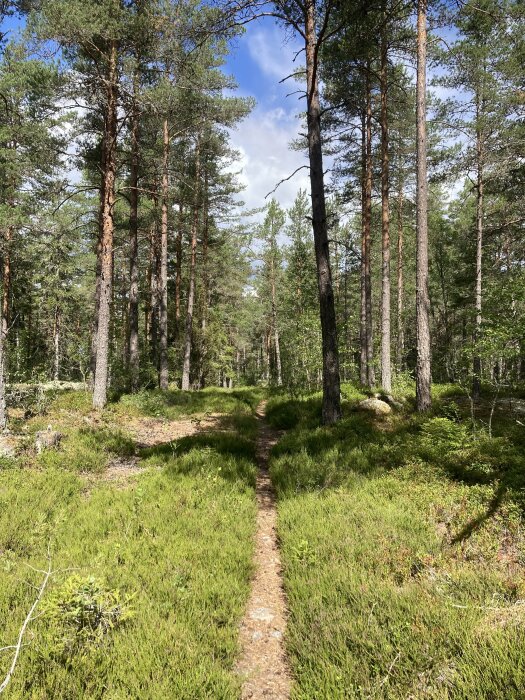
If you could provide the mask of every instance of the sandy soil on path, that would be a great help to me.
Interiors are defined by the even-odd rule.
[[[265,401],[256,409],[260,424],[257,450],[258,472],[256,486],[256,495],[258,508],[256,538],[255,573],[247,609],[241,625],[240,636],[242,651],[236,671],[243,676],[242,700],[286,700],[290,697],[291,678],[284,647],[284,637],[287,613],[282,580],[280,554],[277,539],[276,524],[277,518],[275,494],[268,471],[268,459],[270,450],[280,437],[280,433],[272,429],[264,422]]]

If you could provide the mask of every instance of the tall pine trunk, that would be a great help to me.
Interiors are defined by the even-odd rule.
[[[181,388],[184,390],[190,390],[190,384],[191,360],[192,340],[193,318],[195,295],[196,269],[196,257],[199,215],[200,164],[200,142],[197,138],[195,157],[195,196],[192,226],[191,231],[191,246],[188,299],[185,330],[184,349],[183,367]]]
[[[282,386],[282,369],[280,347],[279,332],[278,328],[277,315],[276,286],[276,274],[274,257],[272,253],[271,276],[271,304],[272,324],[274,341],[276,372],[276,378],[277,386]]]
[[[205,388],[207,371],[206,369],[207,349],[207,344],[206,331],[208,315],[208,307],[210,302],[209,295],[209,272],[208,268],[209,238],[208,183],[209,178],[207,165],[205,165],[204,172],[203,220],[202,251],[202,297],[201,320],[200,372],[199,373],[199,386],[201,389]]]
[[[404,236],[403,213],[403,180],[399,172],[398,181],[397,214],[397,339],[396,362],[398,371],[403,370],[404,346]]]
[[[476,132],[476,167],[477,171],[476,184],[476,249],[475,272],[475,319],[474,342],[475,349],[473,361],[473,371],[472,394],[473,399],[479,399],[481,385],[481,360],[476,345],[479,341],[481,335],[482,313],[482,265],[483,231],[484,187],[484,169],[483,162],[484,156],[483,139],[481,129],[477,125]],[[478,94],[476,102],[476,119],[478,123],[481,116],[481,100]]]
[[[138,213],[139,195],[138,190],[139,168],[139,125],[140,115],[137,103],[138,95],[138,77],[135,73],[133,87],[134,91],[131,118],[131,129],[130,197],[129,232],[130,245],[129,258],[129,333],[127,343],[131,390],[136,392],[139,382],[139,287],[138,236]]]
[[[368,62],[366,70],[366,143],[365,148],[366,152],[365,165],[365,220],[364,227],[365,249],[364,253],[365,273],[366,321],[367,365],[367,383],[369,387],[375,386],[375,380],[373,328],[372,287],[371,264],[371,230],[372,208],[372,179],[373,175],[372,152],[372,108],[370,66]]]
[[[53,375],[53,380],[58,382],[60,373],[60,308],[56,304],[55,309],[53,327],[53,342],[54,352]]]
[[[362,386],[366,386],[368,379],[368,356],[367,351],[368,347],[367,334],[367,317],[366,294],[366,254],[367,250],[366,227],[366,180],[367,176],[366,163],[366,111],[363,110],[362,118],[361,143],[362,148],[361,177],[361,249],[360,272],[360,382]]]
[[[3,313],[0,322],[0,431],[5,429],[7,425],[6,396],[6,384],[5,361],[5,341],[3,319]]]
[[[417,352],[416,369],[416,403],[418,411],[427,411],[431,405],[431,363],[429,317],[428,270],[428,197],[427,167],[426,100],[426,65],[427,35],[426,22],[427,0],[418,0],[417,29],[417,73],[416,96],[416,135],[417,141],[416,154],[417,158],[416,171],[416,347]]]
[[[389,394],[392,388],[391,379],[391,330],[390,307],[391,298],[390,279],[390,227],[389,204],[389,180],[388,107],[387,103],[388,95],[388,51],[386,31],[386,13],[384,13],[385,26],[383,30],[381,44],[380,90],[381,94],[381,112],[380,116],[381,130],[381,188],[382,210],[382,284],[381,307],[381,383],[385,392]]]
[[[307,84],[307,123],[313,227],[318,283],[322,340],[323,382],[322,420],[324,424],[333,424],[341,418],[339,359],[335,307],[329,258],[329,247],[324,182],[324,177],[321,135],[321,117],[318,84],[318,48],[315,23],[315,1],[308,0],[305,4],[305,41]]]
[[[180,334],[181,324],[181,299],[182,277],[182,245],[184,229],[184,212],[183,205],[181,202],[179,210],[179,222],[177,234],[175,242],[175,318],[177,342]]]
[[[163,122],[163,145],[161,215],[160,271],[158,295],[159,299],[159,385],[161,389],[167,390],[169,381],[168,360],[168,247],[168,208],[169,186],[169,156],[170,146],[168,121],[166,117]]]
[[[12,271],[11,264],[11,248],[13,236],[13,226],[8,226],[5,233],[4,242],[4,251],[2,277],[3,282],[2,297],[2,321],[1,328],[4,339],[4,350],[5,350],[9,325],[9,317],[11,290]],[[7,364],[4,357],[4,371],[6,371]]]
[[[104,129],[104,156],[103,189],[104,194],[101,218],[102,222],[100,269],[100,295],[98,307],[95,375],[93,393],[93,407],[99,409],[105,407],[107,400],[108,372],[109,368],[109,336],[112,292],[114,215],[117,135],[118,128],[117,99],[118,88],[117,77],[117,40],[111,40],[109,46],[108,67],[106,85],[106,109]]]

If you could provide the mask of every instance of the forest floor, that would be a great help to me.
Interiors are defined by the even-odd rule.
[[[363,393],[345,384],[342,421],[334,427],[320,427],[320,395],[293,398],[282,393],[269,395],[264,422],[259,407],[266,394],[263,390],[208,390],[196,393],[145,391],[113,401],[103,413],[93,413],[87,393],[60,391],[28,419],[26,409],[11,412],[12,431],[21,435],[16,458],[0,457],[0,684],[11,662],[19,631],[50,566],[53,571],[31,624],[5,697],[14,700],[84,700],[291,698],[295,700],[522,700],[525,680],[525,532],[525,436],[521,418],[508,404],[496,407],[489,437],[490,396],[484,396],[472,424],[468,402],[458,387],[435,385],[433,412],[422,417],[413,412],[412,387],[398,389],[397,397],[406,399],[405,408],[380,419],[356,409]],[[34,434],[50,425],[64,434],[58,449],[35,454]]]

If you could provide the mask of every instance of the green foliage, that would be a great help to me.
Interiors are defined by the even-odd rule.
[[[253,488],[255,471],[253,435],[256,420],[250,411],[258,392],[239,391],[236,400],[226,391],[224,397],[235,410],[226,430],[147,450],[142,466],[146,469],[135,479],[116,485],[94,475],[85,476],[68,470],[67,442],[85,441],[92,451],[101,446],[106,460],[110,449],[127,451],[128,440],[113,442],[106,429],[77,431],[64,440],[63,451],[52,452],[58,468],[41,464],[41,469],[0,470],[0,618],[5,622],[0,633],[0,646],[12,645],[41,581],[40,569],[50,546],[53,568],[58,570],[42,602],[42,615],[36,615],[8,691],[13,700],[42,700],[46,698],[100,700],[104,698],[146,697],[157,700],[173,697],[189,700],[216,698],[235,700],[239,694],[239,679],[232,669],[238,654],[238,625],[246,604],[252,572],[255,502]],[[0,673],[7,669],[11,657],[7,651],[0,656]],[[64,432],[73,419],[70,408],[62,415]],[[113,407],[99,417],[102,423],[115,418]],[[59,573],[63,569],[75,569],[74,575]],[[210,395],[206,392],[202,400],[204,406]],[[196,405],[188,403],[190,416]]]
[[[108,590],[103,581],[92,576],[86,577],[74,575],[69,578],[49,596],[42,607],[43,614],[52,627],[56,629],[55,638],[55,649],[58,654],[66,658],[82,652],[90,644],[102,644],[106,635],[133,617],[134,613],[131,603],[131,597],[123,596],[118,589]]]
[[[108,460],[111,456],[129,457],[135,453],[135,446],[130,437],[120,430],[104,428],[100,429],[88,428],[81,428],[71,431],[63,440],[59,448],[44,450],[37,458],[38,465],[47,468],[53,467],[57,468],[62,467],[78,472],[101,472],[106,468]]]
[[[117,404],[112,407],[116,414],[122,413],[143,416],[161,417],[169,419],[175,419],[182,416],[209,413],[232,413],[236,411],[243,413],[253,413],[263,394],[261,390],[248,389],[226,390],[215,388],[211,388],[198,392],[187,392],[171,390],[167,392],[157,390],[141,391],[137,393],[122,396]]]
[[[467,440],[467,429],[465,425],[453,421],[445,417],[437,417],[423,423],[421,430],[422,436],[422,445],[437,452],[438,453],[443,450],[452,450],[459,449],[464,446]]]
[[[434,698],[520,699],[525,667],[519,652],[523,631],[522,531],[523,499],[525,464],[520,446],[514,442],[509,422],[496,424],[500,434],[495,438],[471,434],[468,403],[455,403],[455,418],[395,414],[381,423],[351,409],[360,397],[357,390],[340,424],[330,428],[320,427],[318,397],[300,402],[289,399],[296,423],[273,450],[270,470],[279,495],[279,533],[282,546],[286,590],[290,612],[287,641],[295,682],[292,698],[299,700],[315,698],[388,698],[392,700]],[[450,405],[451,387],[435,387],[437,413]],[[271,400],[285,416],[286,397]]]

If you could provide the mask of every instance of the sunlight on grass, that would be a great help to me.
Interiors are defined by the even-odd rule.
[[[525,664],[521,650],[525,635],[525,588],[523,572],[524,539],[521,526],[525,464],[523,453],[507,434],[491,439],[481,433],[472,434],[466,413],[459,423],[439,415],[442,406],[436,405],[434,416],[422,417],[400,414],[378,421],[354,410],[358,395],[345,410],[345,419],[332,428],[319,427],[319,399],[280,401],[274,413],[284,423],[296,425],[273,450],[271,473],[279,495],[279,526],[290,615],[287,643],[296,680],[294,700],[388,698],[393,700],[521,698],[525,680]],[[438,394],[449,398],[452,392],[449,387]]]
[[[78,472],[88,469],[99,471],[109,455],[132,455],[135,447],[123,433],[109,431],[103,415],[100,426],[70,430],[60,450],[44,452],[37,460],[38,469],[16,468],[0,471],[0,565],[0,646],[12,645],[43,576],[34,570],[45,568],[48,545],[56,572],[30,631],[7,695],[14,700],[147,698],[153,700],[215,698],[235,700],[239,695],[239,679],[232,669],[238,653],[238,626],[247,599],[252,568],[255,504],[253,488],[255,474],[253,435],[256,421],[249,407],[257,400],[245,392],[241,399],[226,398],[235,409],[229,431],[190,438],[179,449],[162,446],[148,449],[141,464],[147,469],[123,489],[100,480],[87,482]],[[0,654],[0,676],[5,672],[11,659],[9,649]],[[237,420],[239,400],[248,408]],[[209,405],[207,395],[201,404]]]

